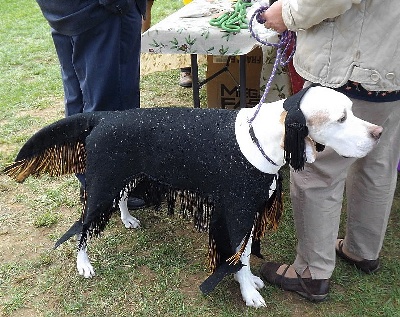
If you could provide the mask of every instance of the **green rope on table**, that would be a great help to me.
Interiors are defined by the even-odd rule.
[[[223,31],[230,32],[240,32],[241,29],[248,29],[248,22],[246,16],[246,8],[251,6],[252,4],[251,2],[247,2],[242,0],[238,0],[236,3],[232,12],[226,12],[220,16],[216,18],[212,18],[209,22],[210,25],[221,28]]]

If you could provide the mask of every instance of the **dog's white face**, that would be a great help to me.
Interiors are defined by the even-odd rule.
[[[352,103],[350,99],[344,95],[331,89],[322,87],[312,87],[304,96],[301,102],[300,107],[305,117],[309,131],[309,136],[315,141],[330,147],[342,156],[359,158],[367,155],[378,141],[383,129],[383,128],[355,117],[352,111]]]

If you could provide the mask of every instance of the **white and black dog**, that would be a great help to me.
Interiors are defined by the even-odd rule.
[[[126,194],[137,190],[146,201],[158,205],[166,198],[169,211],[173,211],[176,203],[187,216],[193,217],[197,229],[209,231],[209,263],[213,273],[200,287],[203,292],[208,294],[226,274],[233,273],[240,286],[242,296],[247,305],[256,307],[265,306],[265,301],[257,290],[264,286],[262,280],[250,272],[250,252],[260,255],[259,241],[268,227],[274,226],[280,215],[280,179],[278,171],[287,161],[295,169],[301,169],[305,162],[312,163],[316,155],[315,144],[321,144],[333,148],[338,154],[348,157],[362,157],[372,150],[382,132],[382,127],[363,121],[353,115],[351,101],[344,95],[328,88],[311,87],[287,99],[257,107],[238,110],[175,108],[138,109],[121,112],[103,112],[80,114],[63,119],[39,131],[22,147],[14,163],[5,169],[6,173],[21,183],[30,175],[38,176],[45,173],[55,176],[68,173],[84,173],[86,177],[86,203],[81,217],[59,241],[57,245],[77,233],[80,237],[77,264],[79,273],[89,278],[95,274],[86,252],[86,237],[102,232],[113,211],[120,207],[122,220],[126,227],[139,227],[139,221],[130,215],[126,206]]]

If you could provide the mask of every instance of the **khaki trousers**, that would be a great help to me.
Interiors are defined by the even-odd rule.
[[[296,258],[294,264],[296,271],[301,275],[308,266],[313,279],[325,279],[330,278],[335,266],[335,243],[338,233],[344,193],[347,199],[347,214],[345,246],[350,252],[364,259],[372,260],[378,258],[383,243],[397,180],[397,167],[400,156],[400,101],[383,103],[376,103],[357,100],[353,100],[353,114],[367,121],[380,125],[384,127],[381,139],[376,147],[366,157],[359,159],[341,157],[328,147],[324,151],[319,153],[316,161],[312,164],[307,164],[304,170],[300,172],[291,171],[291,183],[290,188],[296,229],[298,241]]]

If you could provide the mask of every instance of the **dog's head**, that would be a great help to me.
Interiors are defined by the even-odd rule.
[[[330,147],[342,156],[359,158],[367,155],[378,141],[382,132],[383,128],[355,117],[352,111],[352,103],[350,99],[343,94],[328,88],[317,86],[301,91],[297,94],[291,97],[290,105],[286,104],[284,107],[287,112],[285,123],[285,158],[292,167],[296,170],[302,169],[305,161],[312,163],[315,159],[316,151],[315,144],[322,144]]]

